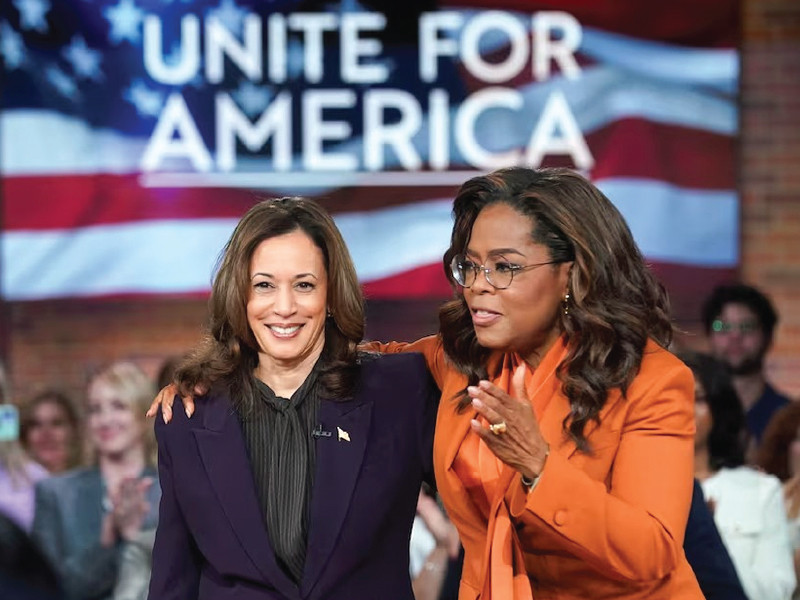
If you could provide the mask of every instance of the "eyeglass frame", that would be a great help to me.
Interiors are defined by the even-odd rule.
[[[495,289],[500,290],[509,288],[513,282],[514,277],[516,273],[529,270],[546,265],[559,264],[566,261],[557,260],[529,265],[510,265],[511,278],[508,285],[501,287],[497,286],[490,278],[490,273],[496,270],[494,269],[485,267],[483,264],[479,265],[475,264],[470,270],[474,273],[474,279],[472,283],[468,285],[459,281],[458,270],[457,266],[459,258],[468,258],[463,254],[456,254],[451,260],[450,267],[453,278],[459,285],[466,289],[470,289],[478,279],[479,271],[483,271],[487,283]]]
[[[752,320],[735,323],[725,321],[718,318],[712,321],[711,326],[711,332],[717,334],[729,334],[735,331],[741,334],[747,334],[763,330],[758,320]]]

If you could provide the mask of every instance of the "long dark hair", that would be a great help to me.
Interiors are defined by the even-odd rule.
[[[250,260],[261,241],[300,230],[305,233],[322,252],[328,280],[327,306],[330,313],[325,325],[325,343],[322,356],[325,368],[319,379],[329,394],[337,398],[348,397],[354,389],[358,363],[357,346],[364,336],[364,304],[353,263],[342,236],[330,216],[314,201],[302,198],[286,197],[261,201],[252,207],[240,220],[220,257],[210,296],[208,332],[200,345],[176,370],[175,379],[182,394],[191,394],[196,384],[208,385],[223,379],[231,393],[231,398],[244,413],[251,409],[254,392],[253,371],[258,363],[258,344],[247,322],[246,307],[249,295]]]
[[[688,351],[682,351],[677,355],[692,371],[696,380],[700,383],[705,393],[705,398],[695,398],[696,403],[704,402],[708,405],[711,415],[712,423],[708,438],[709,466],[714,471],[724,467],[732,468],[744,464],[747,431],[745,413],[729,373],[724,364],[710,355]]]
[[[486,206],[502,202],[530,219],[532,240],[547,247],[550,261],[562,262],[574,261],[568,280],[570,298],[567,316],[561,315],[558,325],[567,342],[567,356],[557,370],[572,411],[564,423],[564,428],[582,451],[589,450],[583,432],[588,421],[597,419],[610,389],[621,388],[623,394],[638,371],[648,337],[652,337],[663,347],[669,346],[673,331],[666,292],[648,268],[623,217],[610,201],[589,181],[572,170],[561,168],[534,169],[513,167],[471,179],[462,186],[454,202],[453,214],[455,219],[450,246],[443,258],[444,271],[458,297],[440,308],[440,330],[445,351],[454,365],[467,376],[470,385],[487,376],[485,364],[491,351],[478,344],[463,292],[452,277],[449,266],[453,257],[466,249],[476,217]],[[459,408],[465,408],[470,401],[462,391],[459,397]]]

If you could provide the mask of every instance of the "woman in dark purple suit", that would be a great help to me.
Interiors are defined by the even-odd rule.
[[[241,219],[224,250],[211,292],[209,331],[204,341],[176,372],[183,391],[191,391],[198,382],[216,380],[191,420],[179,409],[168,427],[156,419],[162,496],[149,597],[153,600],[360,599],[413,599],[408,566],[408,542],[421,481],[432,481],[432,442],[438,392],[420,355],[371,356],[356,350],[364,331],[363,301],[352,261],[333,220],[313,201],[285,198],[260,202]]]

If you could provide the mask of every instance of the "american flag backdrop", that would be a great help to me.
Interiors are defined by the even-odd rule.
[[[502,164],[565,165],[582,168],[623,212],[642,250],[668,288],[679,316],[695,316],[698,301],[713,284],[735,274],[739,259],[739,205],[735,174],[738,125],[738,1],[730,0],[656,2],[591,0],[470,2],[293,2],[286,0],[8,0],[0,7],[0,189],[2,193],[2,296],[5,301],[207,293],[215,260],[238,218],[258,197],[301,193],[318,199],[332,212],[349,246],[369,298],[438,298],[450,295],[440,262],[451,228],[450,202],[460,182]],[[570,57],[540,57],[536,14],[580,28],[547,30],[554,48],[576,44]],[[347,75],[345,37],[355,24],[362,27],[355,65]],[[537,135],[550,136],[543,153],[537,145]],[[426,57],[419,47],[427,43],[434,54]],[[575,147],[563,149],[571,134]]]

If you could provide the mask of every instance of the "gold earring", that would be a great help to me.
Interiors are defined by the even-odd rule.
[[[570,295],[567,291],[564,298],[562,303],[563,307],[563,313],[566,317],[569,313],[569,303]]]

